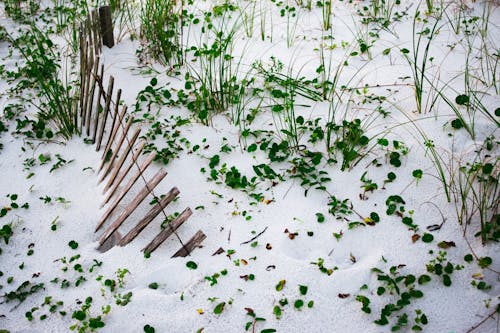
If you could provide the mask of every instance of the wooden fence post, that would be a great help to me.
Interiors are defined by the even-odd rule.
[[[110,6],[100,6],[99,9],[99,15],[100,27],[102,39],[102,43],[110,48],[112,48],[114,45],[113,27],[111,14],[111,10]]]

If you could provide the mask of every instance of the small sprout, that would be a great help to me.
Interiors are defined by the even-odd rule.
[[[422,285],[427,283],[431,281],[431,277],[428,275],[425,274],[421,275],[418,279],[418,284]]]
[[[144,332],[147,333],[155,333],[155,331],[154,327],[150,326],[152,325],[146,324],[143,328]]]
[[[71,240],[68,244],[69,247],[74,250],[78,248],[78,246],[79,246],[77,242],[73,240]]]
[[[317,221],[319,223],[323,223],[325,220],[325,216],[321,213],[316,213]]]
[[[471,263],[473,261],[473,257],[472,254],[468,254],[464,256],[464,260],[468,263]]]
[[[226,303],[224,302],[222,302],[218,304],[214,309],[214,314],[221,314],[224,310],[225,305]]]
[[[277,284],[275,288],[277,292],[278,291],[282,291],[286,283],[286,280],[280,280],[278,284]]]
[[[314,305],[314,300],[313,302],[312,300],[308,302],[307,305],[308,308],[312,308]]]
[[[294,307],[299,310],[300,309],[303,307],[304,303],[304,301],[300,299],[296,300],[294,303]]]
[[[423,171],[420,169],[415,169],[417,170],[413,170],[412,174],[413,176],[417,181],[417,182],[421,179],[423,175]]]
[[[483,257],[478,259],[478,264],[481,268],[485,268],[491,265],[492,261],[493,260],[489,257]]]
[[[148,286],[149,288],[154,290],[158,289],[159,286],[157,282],[152,282],[154,283],[150,283]]]
[[[299,285],[299,291],[301,295],[306,295],[308,291],[308,287],[304,285]]]
[[[282,311],[280,307],[278,305],[274,306],[273,311],[273,312],[276,317],[276,319],[280,319],[281,315],[282,315]]]
[[[424,233],[424,235],[422,237],[422,241],[426,243],[429,243],[433,241],[434,237],[433,235],[428,233]]]
[[[186,264],[186,265],[189,269],[193,270],[197,269],[198,265],[193,261],[188,261]]]

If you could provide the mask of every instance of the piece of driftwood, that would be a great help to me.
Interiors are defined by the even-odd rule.
[[[133,139],[128,140],[128,138],[123,152],[122,153],[116,164],[113,169],[112,176],[116,176],[120,170],[122,166],[129,154],[133,147],[135,143],[135,142],[139,136],[141,130],[138,126],[134,132],[132,138]],[[107,175],[103,175],[99,182],[101,182],[106,176]]]
[[[160,199],[152,209],[138,222],[136,226],[127,233],[120,241],[117,245],[124,246],[131,242],[159,213],[172,201],[173,201],[180,192],[175,186],[168,192],[164,198]]]
[[[103,223],[116,207],[121,200],[135,183],[137,180],[151,163],[157,154],[153,151],[148,157],[141,165],[138,170],[121,191],[119,195],[113,202],[101,220],[98,226]],[[101,206],[102,207],[107,203],[113,194],[116,189],[115,188],[110,192]],[[118,187],[119,183],[114,186]]]
[[[101,158],[101,163],[98,170],[100,172],[105,164],[106,162],[106,157],[108,154],[114,141],[116,135],[118,131],[121,126],[127,110],[127,106],[123,106],[122,110],[118,115],[118,121],[115,122],[116,116],[114,119],[113,117],[112,132],[111,130],[110,135],[108,138],[108,142]],[[114,110],[117,111],[117,109]]]
[[[99,240],[100,246],[110,237],[112,233],[116,231],[121,225],[133,212],[139,205],[164,178],[167,174],[167,172],[164,168],[160,168],[153,178],[152,178],[125,208],[115,221],[111,224],[101,237]]]
[[[193,214],[190,208],[186,208],[182,213],[173,220],[153,239],[142,251],[146,253],[151,253],[154,251],[170,236]]]
[[[200,246],[204,239],[206,239],[206,235],[200,230],[198,230],[194,236],[180,249],[172,256],[172,258],[179,257],[185,257],[189,255],[195,248]]]
[[[105,98],[105,105],[102,120],[101,125],[97,139],[96,146],[96,151],[99,151],[101,147],[101,144],[108,117],[110,107],[112,98],[112,94],[114,85],[114,77],[110,76],[109,80],[108,87]],[[96,129],[97,131],[97,127],[96,125]]]
[[[127,137],[128,132],[132,124],[134,117],[130,116],[122,132],[122,134],[117,143],[117,145],[115,149],[112,154],[111,158],[109,160],[106,168],[100,180],[98,181],[100,182],[107,176],[110,171],[119,152],[123,143]]]
[[[104,151],[102,157],[106,156],[107,151],[109,148],[116,133],[115,128],[116,123],[117,125],[117,119],[119,115],[119,108],[122,91],[121,89],[118,89],[116,99],[114,110],[114,113],[112,113],[112,121],[107,141],[106,142]],[[119,120],[121,124],[121,122],[123,118],[125,110]],[[126,106],[122,106],[124,107],[122,108],[126,110]],[[118,128],[117,126],[116,131]]]
[[[111,10],[110,6],[100,6],[99,9],[99,14],[100,28],[102,39],[102,43],[111,49],[114,45],[113,26],[112,21]]]
[[[103,194],[105,194],[107,190],[114,182],[118,175],[125,160],[128,155],[129,151],[127,153],[122,155],[122,156],[118,162],[117,165],[113,170],[103,191]],[[132,160],[131,161],[125,169],[125,172],[123,176],[123,177],[119,178],[118,184],[120,183],[124,176],[125,176],[134,164],[135,164],[140,153],[143,149],[145,145],[145,141],[141,140],[132,156]],[[134,143],[136,138],[135,137],[133,141]],[[123,173],[120,173],[120,177],[123,174]],[[131,147],[132,145],[128,146]]]

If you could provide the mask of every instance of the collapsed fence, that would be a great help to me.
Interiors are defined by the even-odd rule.
[[[115,245],[125,246],[131,242],[160,214],[168,221],[168,215],[164,210],[181,192],[174,186],[165,196],[157,196],[154,191],[167,175],[167,171],[161,167],[149,181],[145,174],[156,157],[156,152],[151,152],[144,158],[141,154],[147,142],[139,138],[141,127],[134,125],[134,116],[127,113],[127,105],[121,105],[122,89],[115,90],[115,81],[113,76],[109,76],[106,88],[104,84],[105,80],[104,66],[100,60],[102,45],[113,46],[111,20],[109,8],[101,7],[98,14],[94,9],[88,16],[80,28],[80,84],[79,111],[75,116],[75,123],[88,141],[94,144],[97,152],[102,151],[101,162],[98,169],[99,183],[105,182],[103,193],[105,197],[101,206],[107,208],[96,226],[95,232],[99,231],[112,220],[99,238],[99,250],[106,251]],[[169,222],[142,250],[147,255],[156,250],[165,240],[174,235],[182,247],[171,257],[184,257],[190,254],[195,248],[200,247],[206,236],[200,229],[185,243],[176,232],[193,213],[189,207]],[[118,230],[147,197],[154,199],[155,205],[123,237]],[[140,178],[144,184],[139,191],[127,204],[122,201],[137,183]],[[126,205],[119,213],[120,204]]]

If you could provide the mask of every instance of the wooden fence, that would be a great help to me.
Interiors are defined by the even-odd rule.
[[[101,31],[109,28],[100,28],[100,22],[110,22],[101,15],[109,15],[109,11],[102,10],[90,12],[80,30],[80,89],[79,112],[76,121],[83,135],[94,144],[97,152],[102,152],[100,164],[98,168],[99,182],[105,184],[103,194],[105,196],[101,207],[106,208],[94,231],[104,230],[99,239],[99,250],[105,251],[116,245],[125,246],[135,239],[157,216],[162,214],[165,220],[169,217],[164,209],[181,193],[177,187],[173,187],[166,195],[161,198],[155,194],[154,190],[167,177],[167,171],[161,167],[150,180],[146,178],[145,173],[157,156],[154,151],[143,157],[142,152],[146,143],[140,137],[141,128],[134,123],[134,116],[127,112],[127,106],[121,104],[122,89],[115,89],[115,79],[110,75],[104,87],[105,78],[104,67],[100,60],[103,42]],[[200,247],[206,235],[199,229],[187,242],[183,242],[176,231],[193,214],[189,206],[165,227],[142,251],[149,254],[156,250],[167,238],[174,235],[182,247],[172,257],[189,255],[195,248]],[[119,229],[148,196],[156,202],[128,233],[123,236],[119,233]],[[127,204],[122,201],[134,186],[141,186],[140,190]],[[123,209],[119,209],[121,203],[125,204]]]

